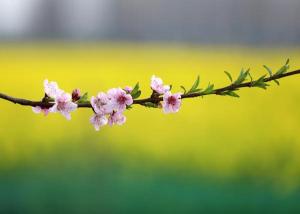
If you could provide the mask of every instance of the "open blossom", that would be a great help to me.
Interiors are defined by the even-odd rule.
[[[114,110],[115,111],[119,111],[121,112],[125,110],[127,105],[128,106],[131,105],[133,102],[132,96],[131,95],[126,93],[125,91],[120,88],[112,88],[114,89],[110,89],[107,93],[108,97],[110,101],[109,102],[109,108]]]
[[[44,88],[45,92],[49,97],[54,98],[61,94],[62,92],[63,94],[63,90],[59,89],[58,84],[55,82],[50,82],[46,79],[45,81],[44,79]]]
[[[50,82],[46,79],[45,81],[44,79],[44,89],[45,93],[48,97],[53,98],[55,99],[57,96],[63,92],[60,88],[59,90],[58,84],[55,82]],[[32,107],[33,112],[37,114],[42,113],[46,116],[49,114],[50,110],[49,108],[45,108],[38,106],[34,106],[36,107]]]
[[[91,98],[91,104],[94,110],[97,114],[107,114],[112,112],[112,108],[111,110],[109,103],[110,101],[108,97],[105,93],[101,92],[95,97],[93,95]]]
[[[159,94],[164,94],[170,90],[170,86],[168,85],[163,85],[163,83],[162,79],[157,77],[154,74],[151,79],[151,89],[158,93]]]
[[[174,113],[179,111],[181,104],[181,94],[179,93],[173,94],[170,92],[166,92],[163,97],[163,104],[162,102],[163,109],[165,113]]]
[[[76,110],[77,106],[78,105],[72,102],[72,98],[70,94],[63,92],[62,93],[56,96],[55,98],[55,102],[54,106],[53,106],[49,109],[51,113],[52,112],[58,112],[62,114],[64,116],[69,120],[71,119],[71,115],[70,114],[71,112]]]
[[[107,124],[108,122],[108,120],[106,116],[101,114],[94,114],[90,119],[91,124],[93,124],[95,128],[96,131],[98,131],[101,129],[99,128]]]
[[[108,119],[108,124],[111,126],[115,124],[120,125],[124,124],[126,121],[126,117],[121,113],[123,112],[115,112],[115,111],[111,113]]]
[[[42,113],[46,116],[48,115],[49,111],[49,109],[47,108],[43,108],[39,106],[34,106],[36,107],[32,107],[33,112],[37,114]]]

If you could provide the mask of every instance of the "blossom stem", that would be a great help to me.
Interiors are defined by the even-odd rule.
[[[239,84],[234,84],[234,83],[224,87],[212,90],[210,93],[201,92],[182,94],[181,99],[198,97],[203,96],[214,94],[217,95],[222,95],[223,92],[236,90],[240,88],[249,87],[254,87],[252,83],[256,81],[251,81]],[[3,99],[13,103],[18,104],[25,106],[30,106],[34,107],[39,106],[45,108],[49,108],[53,106],[54,104],[53,102],[49,102],[44,100],[40,101],[34,101],[21,98],[18,98],[14,97],[1,93],[0,94],[0,99]],[[299,70],[295,70],[293,71],[264,78],[262,82],[268,82],[286,77],[298,74],[300,74],[300,68]],[[133,104],[137,104],[142,105],[146,103],[154,103],[156,104],[163,100],[162,96],[155,97],[157,96],[152,96],[148,98],[133,100]],[[87,102],[83,103],[78,103],[78,108],[92,108],[91,104],[90,102]]]

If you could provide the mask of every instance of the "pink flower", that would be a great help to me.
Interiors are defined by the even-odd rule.
[[[115,124],[121,125],[125,123],[126,122],[126,118],[121,112],[117,112],[113,111],[115,112],[111,113],[108,119],[108,124],[111,126]]]
[[[64,92],[60,89],[59,88],[57,83],[55,82],[50,82],[46,79],[45,81],[44,79],[44,88],[45,92],[49,97],[54,98]]]
[[[127,86],[124,88],[124,92],[125,90],[129,95],[132,91],[134,89],[130,86]]]
[[[181,104],[181,95],[182,94],[178,93],[172,95],[171,92],[166,92],[163,97],[163,104],[162,102],[163,109],[165,113],[174,113],[179,111]]]
[[[163,83],[162,79],[157,77],[154,74],[151,79],[151,89],[158,93],[159,94],[163,94],[170,90],[170,86],[168,85],[163,85]]]
[[[108,122],[108,120],[105,115],[99,114],[94,114],[90,119],[91,124],[93,124],[95,128],[96,131],[98,131],[101,129],[99,128],[107,124]]]
[[[63,92],[61,94],[57,95],[56,94],[55,100],[55,104],[49,109],[51,113],[52,112],[59,112],[69,120],[71,119],[71,117],[70,113],[75,110],[76,110],[77,106],[77,104],[73,103],[72,100],[71,95],[67,93]]]
[[[121,112],[125,110],[127,105],[128,106],[131,105],[133,102],[132,96],[130,94],[126,94],[126,92],[120,88],[113,88],[108,91],[107,94],[110,100],[109,105],[110,109],[112,109],[116,111],[121,111]]]
[[[48,115],[49,111],[49,109],[47,108],[43,108],[39,106],[34,106],[36,107],[32,107],[33,112],[37,114],[42,113],[46,116]]]
[[[108,105],[110,101],[108,97],[105,93],[101,92],[95,97],[93,95],[91,98],[91,104],[94,110],[97,114],[105,114],[113,112],[111,111],[113,110],[109,108],[110,106]]]

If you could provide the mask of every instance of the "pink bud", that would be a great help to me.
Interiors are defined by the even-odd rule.
[[[127,86],[124,88],[124,92],[125,90],[129,95],[132,91],[134,89],[130,86]]]
[[[74,102],[80,99],[80,90],[78,89],[74,89],[72,93],[72,101]]]

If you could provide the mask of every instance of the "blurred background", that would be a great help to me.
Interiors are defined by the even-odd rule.
[[[240,91],[240,99],[225,97],[210,96],[200,99],[184,100],[180,113],[173,115],[164,115],[160,109],[150,109],[137,106],[126,112],[127,122],[124,126],[105,127],[98,133],[88,122],[93,113],[90,109],[81,109],[72,114],[72,121],[68,122],[60,115],[53,114],[46,117],[33,114],[32,110],[0,100],[0,213],[232,213],[299,213],[300,187],[300,111],[299,76],[281,79],[281,86],[272,85],[268,90],[246,89]],[[226,70],[237,76],[241,68],[250,68],[254,77],[265,74],[262,65],[266,64],[276,70],[290,57],[292,70],[300,67],[300,29],[299,18],[300,0],[154,0],[150,1],[128,0],[0,0],[0,91],[14,96],[37,100],[43,97],[43,79],[56,80],[61,88],[70,92],[77,87],[91,96],[114,87],[132,85],[139,81],[145,98],[151,93],[149,86],[152,73],[162,77],[166,84],[173,84],[173,92],[180,91],[180,85],[191,86],[197,75],[201,77],[200,87],[205,87],[210,82],[220,87],[230,83],[222,71]]]

